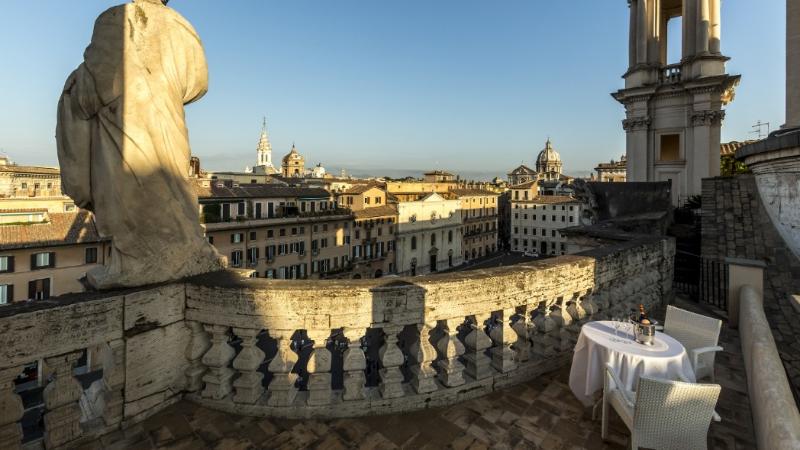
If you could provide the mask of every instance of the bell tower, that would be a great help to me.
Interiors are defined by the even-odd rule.
[[[729,58],[721,54],[721,0],[627,0],[630,14],[629,37],[629,67],[624,75],[625,87],[611,95],[625,107],[627,117],[622,123],[626,136],[627,181],[672,181],[673,204],[680,205],[689,197],[701,194],[701,178],[719,176],[721,128],[725,113],[723,107],[733,100],[735,87],[739,84],[740,76],[726,74],[725,63]],[[681,60],[674,64],[667,64],[669,39],[681,39]],[[669,21],[679,18],[682,28],[680,36],[668,36]]]

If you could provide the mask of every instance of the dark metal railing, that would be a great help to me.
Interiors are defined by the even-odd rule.
[[[729,271],[725,262],[717,259],[708,258],[682,251],[677,251],[674,263],[674,286],[676,290],[686,295],[692,300],[708,304],[722,311],[727,311]]]

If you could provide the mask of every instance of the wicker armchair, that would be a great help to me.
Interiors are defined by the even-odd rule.
[[[631,432],[631,449],[636,450],[642,447],[661,450],[707,449],[707,433],[712,420],[720,421],[714,410],[721,389],[719,385],[711,384],[697,384],[641,377],[635,393],[624,389],[624,385],[619,380],[611,365],[606,365],[605,386],[603,394],[602,423],[602,438],[606,440],[608,433],[609,407],[613,407]]]
[[[722,321],[716,319],[668,305],[663,331],[680,342],[687,350],[696,377],[698,381],[708,376],[713,383],[715,381],[714,370],[715,353],[723,350],[718,344],[719,337]]]

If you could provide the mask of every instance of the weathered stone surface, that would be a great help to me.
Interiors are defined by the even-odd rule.
[[[62,354],[76,349],[90,347],[95,344],[122,338],[123,297],[111,297],[19,314],[0,318],[0,368],[25,364],[47,356]]]
[[[127,403],[164,391],[178,394],[185,385],[185,371],[188,366],[188,362],[183,355],[189,342],[190,332],[181,321],[170,325],[138,334],[127,339],[125,363],[126,370],[125,389],[125,398]]]
[[[185,315],[185,284],[170,284],[156,288],[125,295],[125,318],[124,328],[127,334],[133,334],[169,324],[183,320]]]

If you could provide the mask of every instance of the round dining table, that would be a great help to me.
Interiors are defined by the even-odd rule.
[[[635,391],[638,380],[642,376],[695,382],[695,376],[687,352],[681,343],[662,332],[656,332],[653,345],[647,345],[636,342],[632,334],[632,325],[628,323],[622,324],[617,331],[612,321],[593,321],[583,325],[575,347],[568,385],[576,397],[587,407],[595,403],[598,393],[603,389],[606,363],[611,365],[627,391]]]

